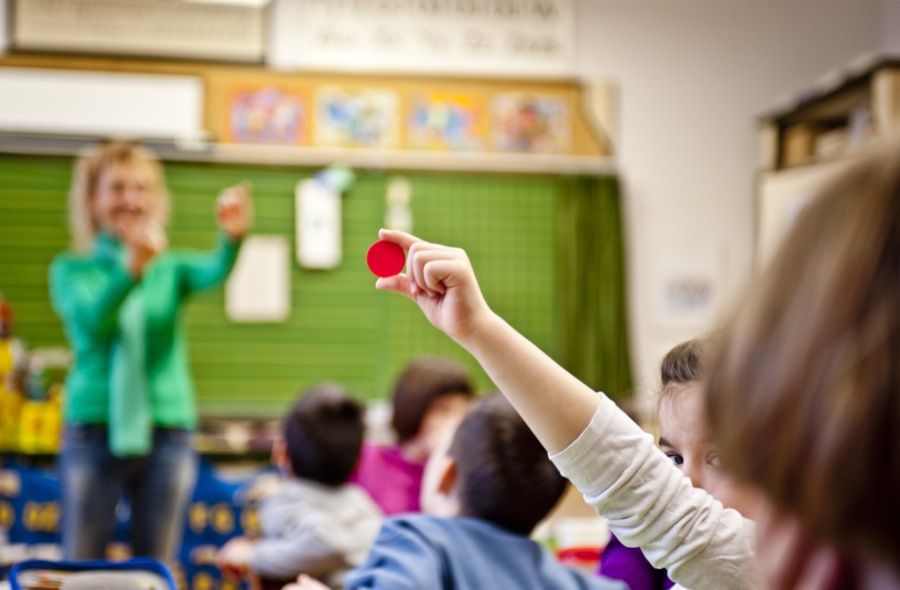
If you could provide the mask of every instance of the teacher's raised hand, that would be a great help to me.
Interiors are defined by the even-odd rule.
[[[216,216],[219,227],[229,238],[236,241],[242,239],[249,231],[252,226],[253,220],[252,195],[249,184],[243,183],[223,190],[218,199],[216,206]]]

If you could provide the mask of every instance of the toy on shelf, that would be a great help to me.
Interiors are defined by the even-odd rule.
[[[25,398],[21,404],[18,449],[21,453],[33,454],[56,453],[59,449],[62,427],[61,405],[65,375],[71,360],[71,355],[67,350],[58,348],[47,348],[33,351],[28,358],[28,368],[25,384]]]
[[[25,347],[19,339],[14,337],[14,315],[11,307],[0,293],[0,452],[13,450],[17,447],[19,418],[23,397],[21,390],[21,386],[26,368],[26,354]]]

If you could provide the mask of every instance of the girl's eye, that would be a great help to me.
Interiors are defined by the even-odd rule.
[[[679,466],[683,465],[684,461],[683,456],[678,453],[672,452],[666,452],[666,456],[670,459],[675,466]]]

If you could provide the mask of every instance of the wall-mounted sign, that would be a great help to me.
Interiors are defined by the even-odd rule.
[[[655,261],[651,272],[654,319],[657,326],[668,329],[686,329],[701,333],[712,325],[723,305],[722,277],[726,264],[726,253],[723,247],[714,240],[691,240],[664,235],[656,237],[657,251],[666,253]]]
[[[265,3],[192,2],[183,0],[13,0],[12,44],[16,49],[211,59],[229,61],[261,62],[264,56]]]
[[[302,0],[295,9],[286,9],[274,21],[277,31],[271,62],[277,67],[322,70],[474,75],[563,77],[575,74],[575,0],[432,0],[426,1],[394,0]]]

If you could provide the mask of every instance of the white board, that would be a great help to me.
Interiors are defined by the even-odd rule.
[[[0,68],[0,131],[35,133],[117,136],[160,139],[195,139],[202,136],[203,85],[200,78],[189,76],[134,74],[18,68]]]
[[[159,0],[10,0],[14,4],[11,41],[16,49],[193,58],[260,62],[264,53],[265,2]]]
[[[277,68],[313,70],[473,75],[511,77],[567,77],[576,74],[576,0],[445,0],[424,2],[403,0],[298,0],[294,2],[278,2],[273,5],[272,36],[269,52],[269,64]]]

